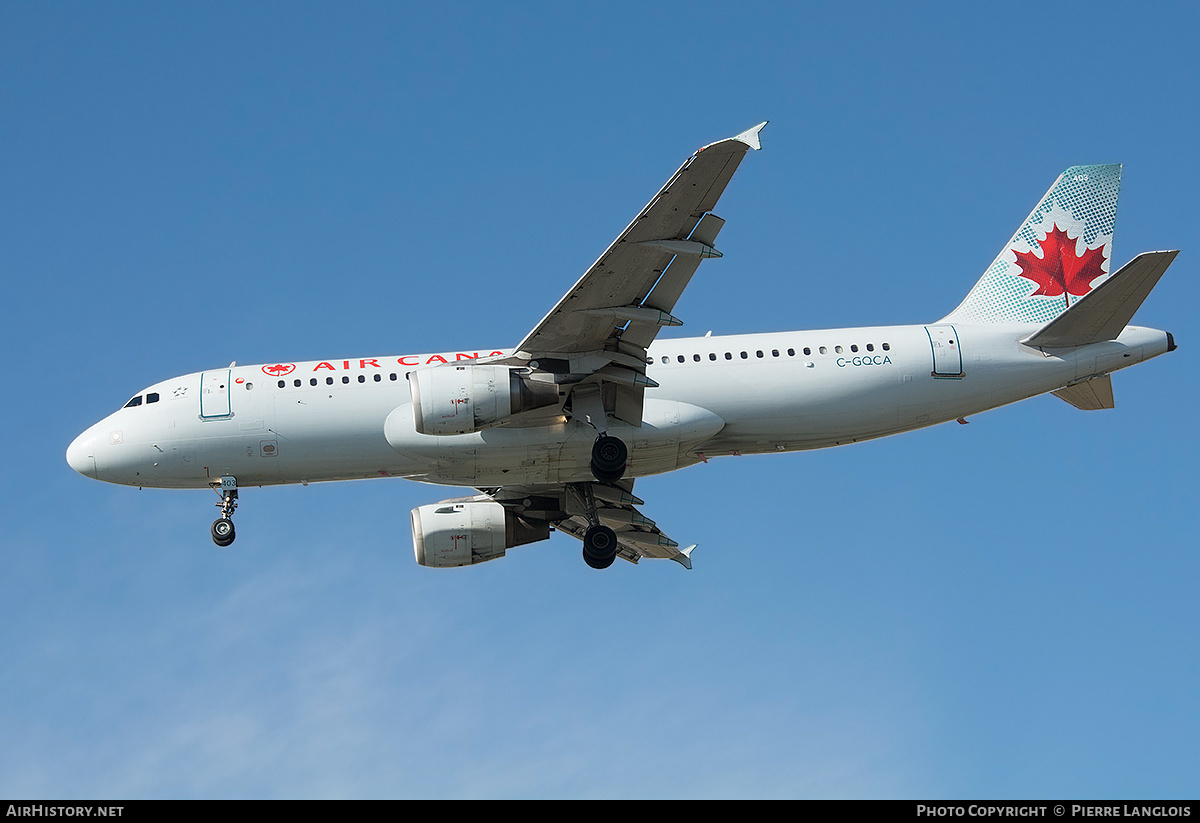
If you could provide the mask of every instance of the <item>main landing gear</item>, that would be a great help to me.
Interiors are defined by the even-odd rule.
[[[594,478],[601,483],[614,483],[622,478],[627,467],[629,453],[627,445],[622,440],[607,433],[607,411],[604,406],[600,387],[596,385],[578,386],[572,394],[571,407],[573,417],[592,426],[598,434],[591,451],[590,470]],[[583,536],[583,558],[591,568],[602,569],[611,566],[619,549],[617,537],[613,529],[602,524],[598,515],[591,483],[578,483],[577,488],[585,505],[588,527]]]
[[[211,535],[214,543],[218,546],[223,548],[232,544],[236,535],[232,515],[237,506],[238,493],[235,478],[228,476],[212,483],[214,490],[219,492],[221,499],[216,505],[221,510],[221,516],[211,524]]]
[[[603,569],[612,565],[617,554],[618,544],[615,532],[609,527],[602,525],[593,525],[585,532],[583,540],[583,557],[588,566],[595,569]]]
[[[582,484],[584,491],[584,497],[587,507],[589,526],[583,537],[583,557],[588,566],[597,569],[607,568],[614,562],[619,546],[616,535],[613,529],[600,523],[591,484]],[[591,473],[598,482],[612,483],[621,479],[627,466],[628,458],[628,446],[620,439],[601,431],[593,445],[590,466]]]
[[[577,484],[586,506],[589,528],[585,531],[583,539],[583,557],[588,566],[595,569],[603,569],[612,565],[618,552],[619,546],[614,530],[602,524],[599,519],[591,483]]]
[[[597,438],[593,445],[590,467],[592,474],[598,481],[609,483],[617,481],[623,476],[628,460],[628,449],[624,442],[618,438],[602,433]]]
[[[608,412],[604,406],[600,386],[593,384],[586,384],[576,388],[571,394],[571,411],[573,418],[594,428],[598,435],[592,447],[590,469],[596,480],[605,483],[615,482],[623,476],[628,460],[628,448],[623,441],[608,434],[607,429]]]

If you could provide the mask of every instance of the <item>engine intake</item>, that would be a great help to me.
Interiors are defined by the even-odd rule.
[[[510,511],[495,501],[464,500],[450,501],[418,507],[411,512],[416,561],[422,566],[439,568],[471,565],[502,557],[508,548],[548,539],[550,531],[549,522],[528,520]]]
[[[454,365],[415,370],[408,375],[417,433],[433,435],[463,434],[483,430],[500,424],[516,414],[549,406],[559,403],[558,385],[552,381],[537,379],[527,372],[504,366],[474,365]]]

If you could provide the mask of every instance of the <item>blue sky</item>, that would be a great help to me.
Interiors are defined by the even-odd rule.
[[[1193,4],[471,4],[64,4],[0,4],[0,239],[8,381],[0,553],[6,579],[0,626],[0,795],[62,797],[1195,797],[1200,787],[1196,492],[1198,174],[1196,165],[1199,9]],[[1083,414],[1051,396],[893,439],[817,453],[726,460],[638,483],[648,513],[679,541],[700,543],[691,573],[670,562],[588,570],[573,539],[560,535],[470,570],[428,571],[413,563],[408,510],[455,492],[396,480],[243,491],[235,546],[218,551],[207,536],[216,495],[110,487],[75,475],[62,458],[72,437],[154,381],[231,362],[278,362],[515,345],[694,149],[768,119],[763,151],[748,158],[721,201],[723,259],[705,263],[675,311],[695,334],[934,321],[955,307],[1063,167],[1081,163],[1125,163],[1115,262],[1149,249],[1184,249],[1136,320],[1175,333],[1179,351],[1115,376],[1116,410]]]

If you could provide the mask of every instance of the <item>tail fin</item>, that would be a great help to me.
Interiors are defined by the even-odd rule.
[[[1057,180],[961,304],[942,323],[1048,323],[1108,278],[1121,170],[1120,164],[1070,167]]]

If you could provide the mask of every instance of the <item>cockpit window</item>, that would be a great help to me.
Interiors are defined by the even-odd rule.
[[[151,392],[146,394],[146,403],[149,404],[158,402],[160,398],[159,394],[155,392]]]
[[[141,395],[139,395],[134,397],[125,404],[124,408],[130,408],[142,405],[141,404],[143,399]]]

